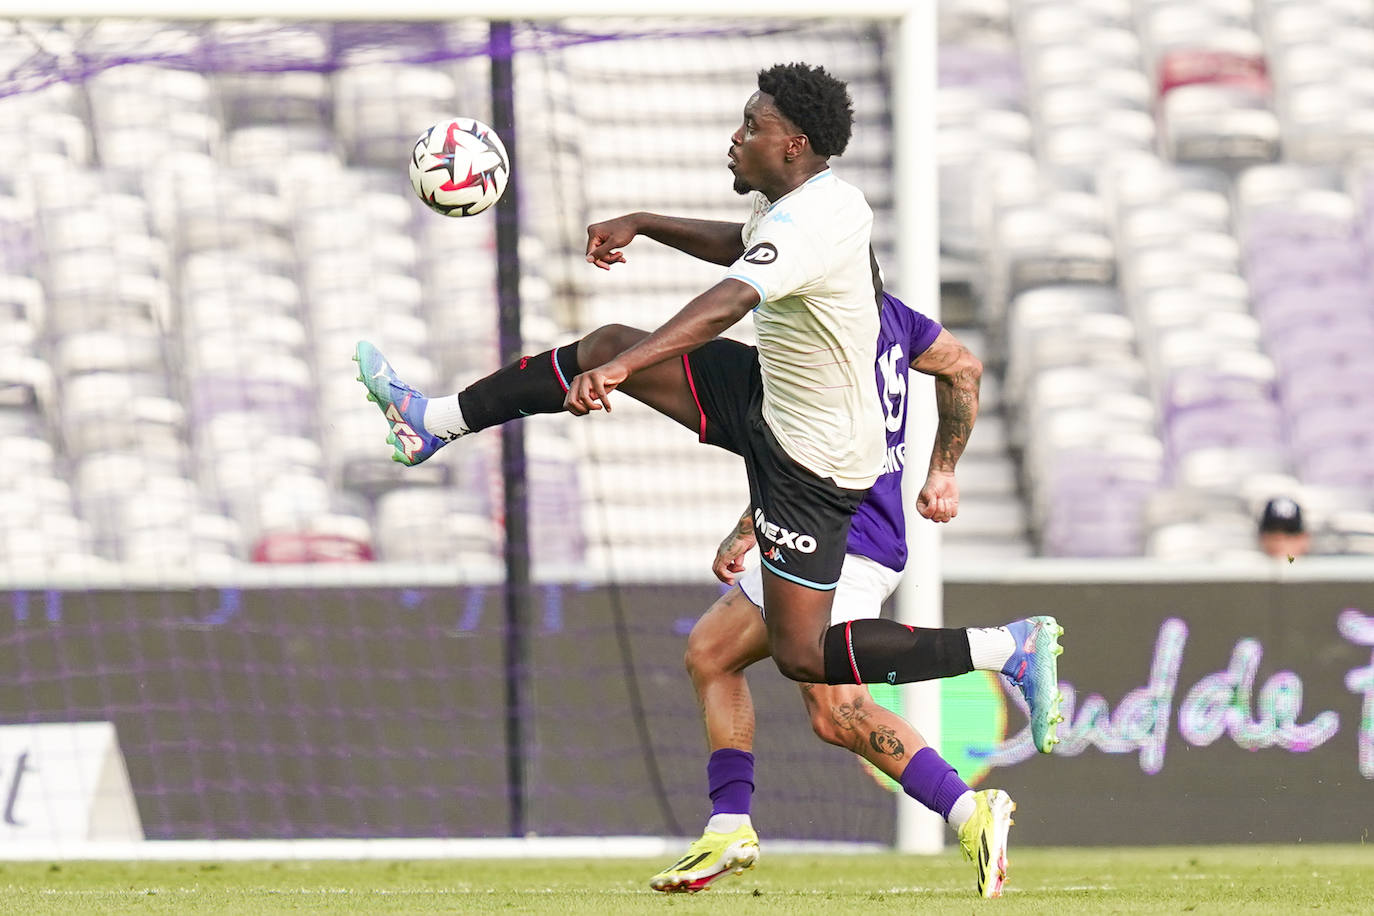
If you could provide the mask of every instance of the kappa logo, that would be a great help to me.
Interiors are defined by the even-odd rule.
[[[778,250],[771,242],[761,242],[750,248],[742,257],[745,262],[761,265],[773,263],[778,259]]]

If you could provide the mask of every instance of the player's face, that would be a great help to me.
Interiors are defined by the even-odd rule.
[[[798,130],[775,108],[771,95],[756,91],[745,105],[742,124],[732,135],[729,153],[729,167],[734,174],[733,188],[737,194],[745,194],[752,190],[763,190],[778,183],[773,178],[782,171],[789,142],[798,135]]]

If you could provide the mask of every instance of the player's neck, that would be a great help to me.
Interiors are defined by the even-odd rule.
[[[780,199],[803,185],[813,177],[829,168],[828,162],[823,160],[802,164],[798,162],[797,167],[789,170],[780,176],[776,188],[760,189],[770,203],[775,203]]]

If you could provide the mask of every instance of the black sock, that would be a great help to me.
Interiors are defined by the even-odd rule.
[[[533,356],[526,356],[473,383],[457,395],[465,424],[473,432],[524,416],[562,412],[568,384],[580,371],[577,360],[578,341]]]
[[[913,628],[889,620],[866,619],[830,626],[824,637],[825,678],[827,684],[882,683],[907,683],[959,675],[973,670],[967,635],[962,628]]]

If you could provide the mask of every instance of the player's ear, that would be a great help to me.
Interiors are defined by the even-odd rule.
[[[803,156],[810,149],[809,138],[804,134],[796,134],[789,138],[785,151],[785,157],[786,161],[791,162]]]

